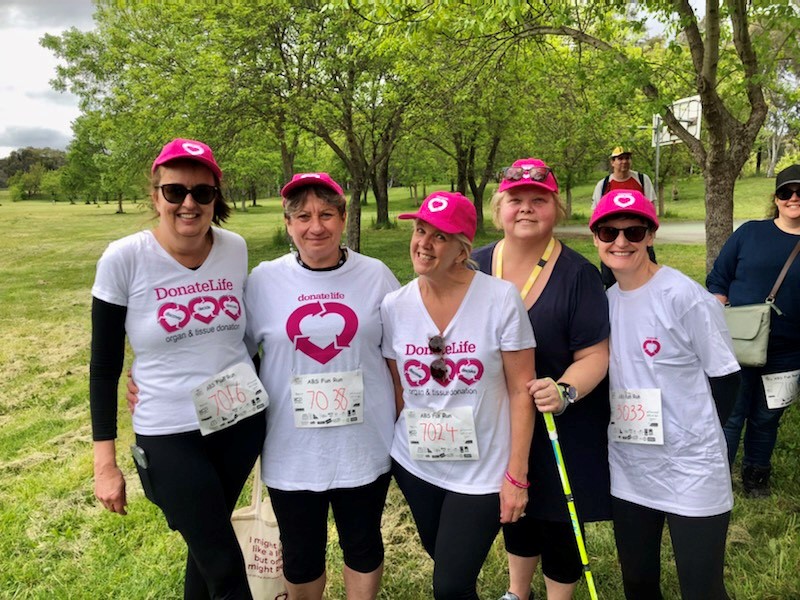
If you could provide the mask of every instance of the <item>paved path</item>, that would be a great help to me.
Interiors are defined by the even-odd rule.
[[[661,242],[695,244],[705,244],[705,235],[704,222],[698,221],[674,221],[662,223],[657,232],[656,239]],[[562,232],[574,235],[585,235],[589,237],[590,233],[586,225],[569,225],[557,227],[556,233]],[[734,229],[738,228],[745,220],[734,220]]]

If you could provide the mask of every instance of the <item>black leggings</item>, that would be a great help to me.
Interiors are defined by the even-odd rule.
[[[616,544],[621,565],[626,600],[659,600],[663,598],[660,588],[660,552],[664,520],[668,523],[677,568],[682,600],[729,600],[723,580],[725,542],[731,512],[709,517],[686,517],[660,511],[612,497],[612,509]]]
[[[325,573],[329,506],[333,513],[346,566],[359,573],[369,573],[379,568],[384,561],[384,548],[381,533],[381,520],[390,481],[390,473],[385,473],[371,483],[354,488],[337,488],[321,492],[305,491],[284,491],[269,487],[270,496],[279,526],[284,560],[283,568],[286,581],[295,584],[302,584],[314,581]]]
[[[137,444],[144,450],[149,464],[145,470],[136,465],[147,497],[162,510],[171,529],[179,531],[188,546],[184,592],[184,598],[188,600],[222,599],[251,600],[243,557],[230,521],[230,517],[245,482],[262,448],[267,418],[260,412],[224,430],[205,436],[196,431],[170,435],[152,436],[136,435]]]
[[[424,548],[434,561],[433,590],[435,600],[477,600],[476,583],[481,568],[500,528],[500,511],[499,494],[471,495],[452,492],[423,481],[393,461],[393,474],[410,507]]]

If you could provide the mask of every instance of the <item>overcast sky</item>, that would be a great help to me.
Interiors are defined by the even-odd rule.
[[[65,149],[72,136],[70,124],[79,114],[76,97],[55,92],[48,83],[55,75],[56,60],[52,53],[39,45],[39,39],[46,33],[58,34],[71,27],[86,30],[93,28],[92,15],[94,8],[91,0],[0,0],[0,158],[7,156],[14,149],[29,146]]]

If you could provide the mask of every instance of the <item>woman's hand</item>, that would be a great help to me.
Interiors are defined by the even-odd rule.
[[[138,402],[138,395],[139,389],[136,385],[132,378],[132,373],[130,369],[128,371],[127,389],[126,396],[127,404],[130,414],[133,415],[135,410],[136,405]]]
[[[127,504],[125,478],[116,463],[115,441],[111,440],[94,442],[95,456],[94,467],[95,489],[95,495],[107,510],[123,515],[127,514],[125,508]]]
[[[516,522],[520,517],[524,516],[526,507],[528,502],[528,489],[517,487],[504,478],[500,492],[500,522],[504,524]]]
[[[555,382],[550,378],[532,380],[528,385],[529,392],[537,408],[541,412],[560,413],[565,407],[566,401],[562,397]]]

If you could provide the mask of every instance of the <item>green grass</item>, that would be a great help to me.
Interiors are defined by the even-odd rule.
[[[129,515],[124,518],[105,512],[93,499],[92,464],[87,395],[90,324],[90,292],[96,261],[109,241],[153,225],[149,212],[126,203],[126,214],[115,215],[116,206],[37,202],[10,203],[6,190],[0,192],[0,347],[3,380],[0,395],[0,598],[180,598],[185,546],[178,535],[169,531],[160,513],[144,497],[127,452],[120,451],[121,464],[128,478]],[[795,407],[785,415],[774,459],[775,492],[770,500],[754,501],[743,498],[736,481],[736,504],[729,536],[726,575],[729,591],[737,599],[791,599],[800,596],[800,579],[796,567],[800,562],[800,415]],[[411,517],[400,494],[393,486],[385,513],[383,532],[388,550],[381,598],[412,600],[430,598],[431,562],[421,549]],[[284,253],[279,202],[271,198],[245,213],[235,213],[228,226],[248,239],[251,266]],[[400,221],[395,229],[372,230],[368,226],[375,214],[371,199],[363,217],[362,250],[385,261],[404,283],[412,277],[408,255],[409,223]],[[611,527],[607,523],[587,526],[587,542],[594,573],[602,599],[622,598]],[[687,244],[658,244],[659,261],[683,270],[699,281],[704,277],[704,246]],[[735,210],[739,218],[761,217],[771,185],[769,180],[741,180]],[[481,597],[496,598],[505,590],[507,576],[502,545],[495,544],[480,579]],[[669,214],[680,219],[702,220],[702,187],[698,181],[688,181],[677,203],[668,203]],[[328,598],[343,598],[340,550],[331,524]],[[667,544],[663,556],[665,597],[678,598],[676,574]],[[391,197],[391,216],[414,207],[405,189],[395,189]],[[566,238],[566,243],[596,261],[595,251],[588,237]],[[119,448],[126,448],[132,437],[129,415],[121,408]],[[575,209],[587,213],[591,185],[575,189]],[[479,245],[498,237],[491,231],[478,236]],[[545,597],[540,577],[535,583],[539,597]],[[577,598],[588,598],[584,583],[580,585]]]

